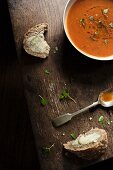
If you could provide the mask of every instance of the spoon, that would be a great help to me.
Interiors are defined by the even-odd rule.
[[[99,104],[103,106],[104,107],[109,107],[113,106],[113,88],[112,88],[105,90],[100,93],[97,101],[90,105],[80,110],[73,113],[67,113],[62,115],[58,117],[53,120],[52,121],[53,125],[56,127],[58,127],[68,122],[75,116],[90,109],[91,108],[98,105]]]

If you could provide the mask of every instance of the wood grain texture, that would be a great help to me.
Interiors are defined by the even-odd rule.
[[[21,70],[17,57],[14,44],[9,14],[7,5],[6,1],[2,0],[0,2],[0,19],[1,23],[0,40],[0,169],[3,170],[10,170],[8,169],[17,170],[34,170],[38,169],[38,162],[34,141],[28,110],[24,93],[23,86]]]
[[[97,161],[90,162],[79,159],[74,155],[68,153],[63,150],[63,146],[62,144],[71,139],[70,134],[74,132],[78,135],[84,131],[86,131],[94,127],[98,127],[103,128],[98,122],[99,115],[104,115],[107,119],[113,120],[113,108],[106,109],[102,107],[97,107],[89,112],[80,115],[75,118],[69,123],[59,128],[55,129],[51,124],[51,120],[57,116],[63,113],[76,111],[88,105],[97,100],[99,92],[109,87],[113,87],[113,61],[104,62],[96,61],[87,58],[82,55],[73,48],[68,41],[64,33],[62,19],[64,7],[67,1],[68,0],[37,0],[8,0],[9,8],[11,17],[15,40],[18,56],[23,69],[23,75],[25,91],[26,96],[35,139],[37,150],[39,157],[41,165],[41,170],[70,170],[79,169],[88,165],[93,164]],[[46,38],[48,42],[51,47],[51,51],[48,59],[44,60],[32,57],[28,55],[23,51],[22,46],[23,35],[30,27],[42,22],[47,22],[49,25],[49,29]],[[106,125],[105,129],[108,133],[109,145],[107,150],[105,154],[101,157],[99,161],[107,159],[113,157],[113,146],[112,148],[113,137],[112,136],[113,124],[109,125]],[[72,97],[76,100],[76,105],[72,100],[59,101],[59,96],[63,89],[68,89]],[[55,145],[50,154],[46,156],[43,154],[41,148],[44,146],[49,146],[54,143]],[[39,95],[40,95],[48,99],[49,103],[47,106],[43,107],[41,106],[40,101]],[[49,70],[51,74],[47,75],[44,72],[45,68]],[[54,50],[57,45],[58,47],[58,51],[54,54]],[[90,121],[89,119],[90,117],[94,118]],[[65,132],[65,136],[61,135]]]

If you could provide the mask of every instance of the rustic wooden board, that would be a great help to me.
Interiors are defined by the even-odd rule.
[[[69,123],[59,128],[54,128],[51,123],[52,119],[61,114],[67,112],[73,112],[78,110],[90,104],[96,100],[100,91],[113,86],[113,61],[104,62],[100,61],[95,61],[87,58],[82,55],[73,48],[68,41],[65,35],[63,28],[62,17],[65,4],[67,0],[8,0],[9,8],[14,34],[17,51],[21,65],[22,65],[25,91],[26,96],[33,130],[35,137],[36,145],[39,158],[42,170],[70,170],[79,169],[95,162],[84,161],[71,154],[64,152],[62,144],[66,142],[71,139],[70,134],[74,132],[78,135],[84,131],[91,129],[92,127],[96,127],[103,128],[98,122],[99,115],[104,115],[107,119],[113,120],[113,108],[106,109],[99,106],[89,112],[80,115],[75,118]],[[25,53],[22,48],[22,42],[24,33],[32,26],[42,22],[47,22],[49,25],[49,29],[46,37],[51,47],[51,51],[49,57],[45,60],[38,59],[30,56]],[[113,138],[112,134],[113,124],[109,125],[106,125],[105,129],[108,132],[109,144],[108,148],[106,152],[98,161],[105,160],[109,158],[113,157],[113,145],[112,147]],[[63,89],[67,89],[70,91],[70,95],[76,100],[76,105],[72,100],[59,101],[59,96]],[[43,155],[41,148],[44,146],[49,146],[54,143],[55,145],[51,151],[49,155]],[[49,103],[46,107],[41,106],[40,101],[39,95],[40,95],[48,99]],[[51,74],[47,75],[44,72],[45,68],[49,70]],[[54,50],[57,45],[58,47],[58,51],[54,54]],[[90,121],[89,119],[90,117],[94,118]],[[65,132],[65,135],[62,134]]]

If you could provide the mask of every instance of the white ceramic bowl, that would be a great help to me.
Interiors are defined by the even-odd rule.
[[[70,42],[74,47],[76,49],[81,53],[86,56],[93,59],[98,60],[103,60],[101,61],[108,60],[113,60],[113,55],[106,57],[100,57],[91,55],[83,51],[74,44],[71,39],[68,33],[66,26],[66,18],[70,8],[71,8],[71,6],[78,0],[68,0],[68,1],[65,7],[63,17],[63,22],[64,28],[66,35],[68,38]]]

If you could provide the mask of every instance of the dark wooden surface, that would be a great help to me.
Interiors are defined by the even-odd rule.
[[[17,52],[21,65],[23,69],[23,76],[25,92],[27,100],[30,117],[35,138],[36,147],[40,162],[42,170],[71,170],[78,169],[96,162],[90,162],[79,159],[75,156],[64,152],[62,144],[69,140],[71,140],[70,135],[71,133],[75,132],[77,135],[94,127],[103,128],[98,122],[99,115],[102,115],[109,119],[113,121],[113,108],[105,109],[101,107],[98,107],[89,112],[78,116],[69,123],[61,127],[56,129],[52,126],[51,121],[54,117],[66,112],[72,112],[80,109],[90,104],[96,100],[100,91],[113,86],[113,61],[104,62],[96,61],[87,58],[83,56],[74,49],[69,43],[64,33],[62,19],[63,12],[65,4],[67,0],[8,0],[8,4],[13,28]],[[47,22],[49,25],[49,29],[46,37],[51,47],[51,51],[49,56],[47,60],[42,60],[30,56],[25,53],[22,48],[22,42],[24,33],[32,26],[42,22]],[[107,124],[105,128],[108,133],[109,144],[106,153],[98,161],[106,160],[107,159],[113,157],[113,148],[112,144],[113,138],[112,133],[113,127],[113,123],[112,122],[110,126]],[[63,89],[67,89],[70,91],[70,95],[76,100],[76,104],[69,100],[63,102],[59,101],[59,95]],[[54,143],[55,145],[50,154],[45,156],[42,152],[41,148],[44,146],[49,146]],[[43,107],[41,106],[40,101],[39,95],[40,95],[48,99],[49,102],[47,106]],[[49,70],[51,74],[47,75],[44,72],[45,68]],[[58,46],[58,51],[54,55],[54,48]],[[90,117],[93,117],[92,121],[88,121]],[[65,132],[65,136],[61,135]]]
[[[17,170],[37,170],[39,167],[34,143],[34,139],[30,122],[29,117],[26,101],[24,95],[22,78],[21,74],[21,70],[18,62],[12,35],[11,28],[10,20],[6,1],[2,0],[0,2],[0,19],[1,23],[0,34],[0,169],[3,170],[10,170],[8,169]]]

